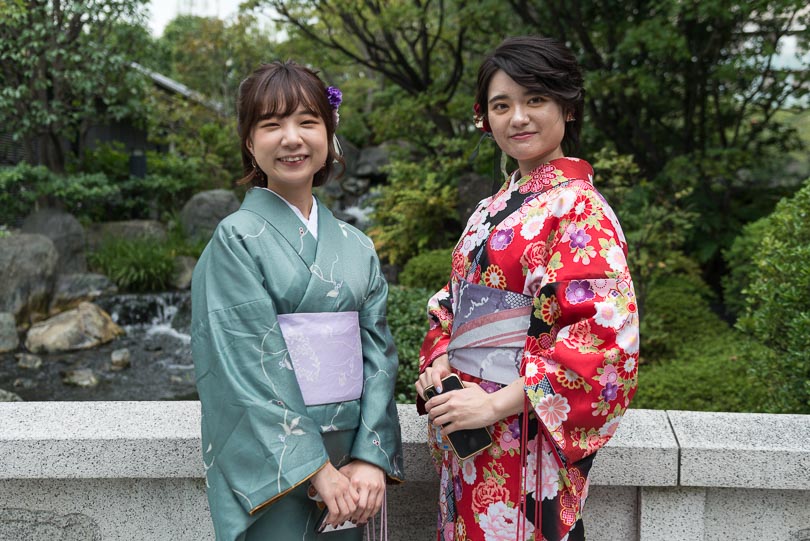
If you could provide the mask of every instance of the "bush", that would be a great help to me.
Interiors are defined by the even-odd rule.
[[[423,288],[411,288],[399,286],[390,286],[389,291],[387,313],[388,323],[394,338],[398,353],[399,367],[395,392],[397,403],[413,403],[415,398],[415,390],[413,385],[418,377],[419,357],[419,352],[423,340],[428,328],[428,322],[426,312],[427,301],[432,293]]]
[[[746,225],[739,236],[735,239],[730,248],[722,253],[729,271],[727,275],[722,277],[723,299],[727,314],[736,319],[745,311],[745,296],[749,286],[756,277],[757,272],[754,262],[754,255],[759,248],[769,227],[769,223],[767,217]]]
[[[745,311],[736,324],[739,329],[751,335],[772,350],[772,354],[763,356],[756,350],[746,351],[746,357],[759,377],[769,385],[771,392],[767,406],[769,410],[787,413],[810,413],[810,293],[810,218],[810,178],[792,198],[782,200],[771,215],[764,219],[766,223],[747,232],[749,236],[741,241],[749,247],[752,264],[751,279],[743,291]],[[758,233],[762,239],[754,238]]]
[[[0,168],[0,224],[13,225],[17,224],[34,209],[37,200],[43,192],[43,187],[47,185],[51,178],[51,173],[45,166],[33,166],[26,163],[21,163],[15,166]]]
[[[671,409],[701,411],[764,412],[764,400],[767,395],[767,385],[749,370],[749,363],[745,360],[744,351],[755,351],[760,355],[768,355],[767,349],[734,329],[711,311],[705,292],[705,286],[688,279],[670,277],[656,282],[649,290],[646,319],[657,321],[661,328],[655,330],[661,338],[655,341],[649,339],[650,329],[648,323],[642,318],[641,352],[644,356],[639,369],[639,390],[632,404],[633,408]]]
[[[404,286],[425,288],[430,291],[437,291],[446,285],[451,271],[451,260],[452,248],[427,251],[411,258],[405,265],[399,276],[400,284]]]
[[[122,291],[137,292],[163,291],[168,288],[173,276],[175,251],[166,243],[161,243],[149,238],[127,239],[108,238],[104,240],[98,250],[88,255],[88,263],[92,271],[107,275]]]

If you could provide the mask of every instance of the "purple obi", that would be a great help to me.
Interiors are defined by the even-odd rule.
[[[304,401],[307,406],[349,401],[360,399],[363,387],[363,362],[358,311],[348,312],[294,313],[278,315],[278,320]]]
[[[474,284],[460,278],[454,294],[454,318],[450,342],[447,349],[450,365],[460,371],[482,379],[506,385],[518,378],[529,325],[533,298],[523,294],[491,288],[480,284]]]

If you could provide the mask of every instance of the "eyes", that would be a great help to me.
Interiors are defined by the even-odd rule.
[[[284,123],[288,121],[303,127],[316,127],[322,125],[323,123],[319,117],[312,115],[302,115],[298,118],[288,117],[283,118],[273,117],[268,119],[262,120],[257,124],[257,128],[270,130],[279,128]]]
[[[489,110],[496,113],[500,112],[504,112],[508,110],[513,100],[505,99],[498,99],[495,101],[490,103]],[[526,104],[529,106],[540,106],[550,101],[551,99],[548,95],[530,95],[526,99]]]

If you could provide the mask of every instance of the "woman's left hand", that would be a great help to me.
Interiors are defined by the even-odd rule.
[[[338,470],[349,478],[351,485],[360,493],[356,511],[351,518],[354,523],[365,524],[372,517],[378,513],[382,506],[386,483],[386,476],[384,471],[375,465],[359,460],[354,460]]]
[[[426,403],[425,408],[429,415],[429,420],[438,426],[442,426],[442,436],[458,430],[485,427],[493,424],[501,418],[493,399],[496,393],[490,394],[485,391],[478,384],[465,382],[465,388],[443,393],[435,396]]]

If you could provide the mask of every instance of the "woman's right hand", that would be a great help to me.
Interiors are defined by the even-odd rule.
[[[331,463],[327,463],[324,467],[313,476],[311,482],[326,505],[329,512],[325,522],[334,526],[338,526],[351,518],[356,511],[359,498],[359,493],[352,485],[348,477],[337,470]]]
[[[417,392],[421,398],[427,401],[427,399],[424,395],[424,390],[432,385],[438,389],[441,387],[441,380],[445,377],[451,374],[449,359],[447,354],[443,354],[435,359],[425,370],[419,377],[415,384]]]

